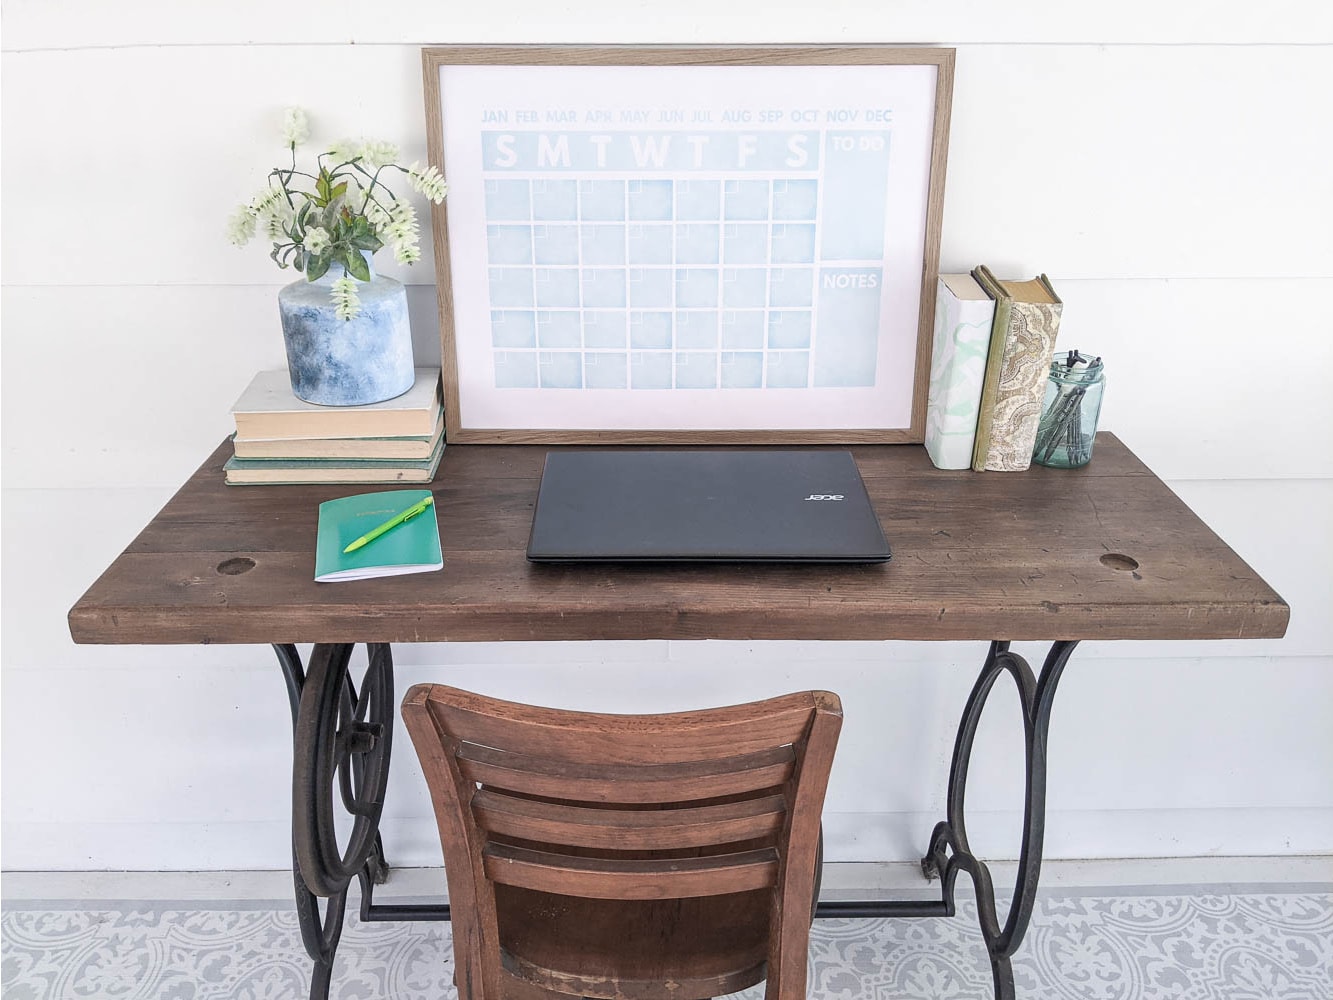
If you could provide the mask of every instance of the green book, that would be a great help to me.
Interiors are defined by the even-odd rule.
[[[351,543],[431,495],[431,490],[398,490],[356,495],[320,503],[319,511],[315,572],[315,582],[336,582],[441,570],[443,563],[435,507],[430,505],[425,512],[393,528],[351,553],[342,551]]]
[[[341,459],[337,458],[285,459],[246,459],[232,457],[224,464],[225,482],[228,486],[245,485],[315,484],[426,483],[434,479],[446,443],[440,437],[431,456],[426,459]]]

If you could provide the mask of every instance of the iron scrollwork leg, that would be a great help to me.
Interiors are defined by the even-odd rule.
[[[274,645],[286,682],[294,723],[293,780],[293,874],[298,918],[304,946],[314,962],[310,999],[327,998],[335,951],[341,934],[348,890],[354,877],[360,880],[363,898],[369,898],[372,883],[385,881],[388,871],[378,830],[387,783],[394,709],[392,659],[388,644],[368,644],[368,664],[359,692],[349,672],[351,644],[323,644],[314,646],[306,672],[294,645]],[[354,819],[346,848],[339,848],[334,825],[334,784],[343,809]],[[319,899],[327,900],[321,917]]]
[[[940,875],[945,913],[954,915],[954,888],[959,872],[966,872],[974,882],[981,930],[991,964],[997,1000],[1014,1000],[1015,992],[1011,958],[1021,944],[1034,907],[1043,851],[1048,730],[1055,689],[1077,641],[1054,642],[1037,677],[1024,658],[1009,650],[1009,642],[992,642],[987,659],[968,699],[957,734],[951,767],[945,820],[935,826],[922,867],[926,876]],[[1004,925],[1000,923],[991,876],[986,865],[972,854],[967,837],[964,809],[967,777],[975,736],[987,698],[998,677],[1008,672],[1016,684],[1022,708],[1026,756],[1026,787],[1022,840],[1013,899]]]

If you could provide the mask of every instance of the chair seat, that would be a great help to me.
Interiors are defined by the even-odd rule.
[[[765,979],[771,891],[763,890],[714,896],[661,900],[606,900],[552,894],[498,884],[495,896],[504,970],[519,981],[509,993],[516,998],[542,995],[522,987],[588,998],[640,998],[644,1000],[700,1000],[736,992]]]

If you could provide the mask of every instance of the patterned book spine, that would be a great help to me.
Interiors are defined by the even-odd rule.
[[[972,464],[980,401],[995,306],[994,301],[984,295],[969,274],[939,277],[925,441],[926,449],[934,465],[941,469],[968,469]],[[975,287],[981,298],[960,298],[949,285],[950,280]]]
[[[1046,383],[1062,310],[1061,303],[1037,303],[1014,301],[1012,308],[1001,367],[985,469],[993,471],[1022,471],[1029,467],[1035,442]]]

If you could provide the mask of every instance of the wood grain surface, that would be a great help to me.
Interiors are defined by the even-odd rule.
[[[70,631],[76,643],[216,643],[663,639],[977,640],[1272,638],[1284,635],[1290,611],[1284,601],[1113,435],[1101,433],[1090,465],[1076,471],[1034,467],[1022,473],[937,471],[919,445],[852,446],[894,556],[884,565],[533,565],[524,556],[546,446],[448,445],[432,487],[444,553],[444,569],[434,573],[334,584],[313,583],[317,509],[321,501],[375,489],[355,486],[224,486],[221,467],[230,450],[225,441],[69,612]]]
[[[841,701],[829,691],[800,692],[742,705],[657,715],[610,715],[543,708],[500,700],[442,685],[419,684],[407,691],[401,712],[422,765],[438,821],[457,940],[455,978],[462,995],[527,1000],[531,991],[506,988],[517,981],[550,995],[621,1000],[684,1000],[735,993],[767,977],[767,1000],[805,1000],[808,934],[818,892],[820,817],[842,719]],[[699,766],[735,777],[734,792],[720,799],[702,795],[691,769]],[[496,783],[477,784],[468,774],[479,753],[507,764],[491,772]],[[590,800],[582,794],[607,778],[609,767],[619,771],[619,783]],[[776,754],[789,755],[793,769],[775,786],[771,765]],[[526,771],[531,765],[551,793],[534,799]]]

